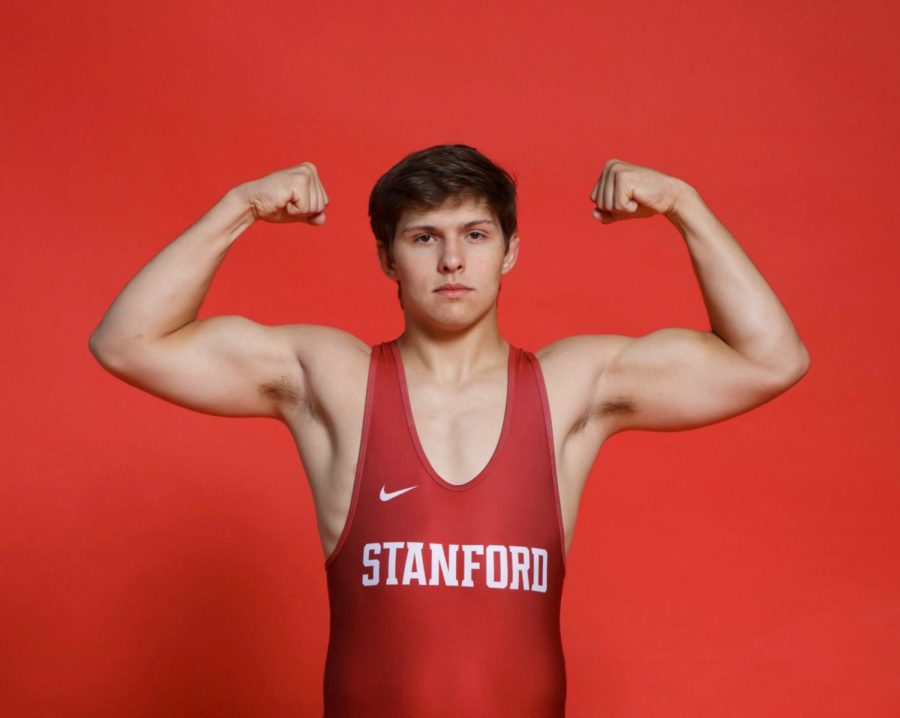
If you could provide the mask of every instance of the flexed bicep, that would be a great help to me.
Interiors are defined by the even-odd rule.
[[[597,411],[602,413],[609,425],[608,435],[625,430],[679,431],[703,426],[735,416],[767,402],[791,386],[782,376],[774,376],[770,370],[745,358],[712,332],[670,326],[639,337],[616,336],[598,376],[593,400]],[[622,411],[604,411],[604,407],[621,406]]]

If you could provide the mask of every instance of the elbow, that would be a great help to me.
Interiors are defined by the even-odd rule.
[[[96,333],[95,332],[90,335],[88,345],[90,351],[93,356],[99,360],[100,358],[105,352],[103,345]]]
[[[801,352],[800,373],[801,377],[807,373],[809,369],[810,365],[810,355],[805,345],[801,345],[802,353]]]
[[[758,365],[765,377],[764,383],[768,386],[770,391],[780,393],[795,384],[806,375],[810,366],[810,355],[804,344],[798,343],[788,348],[783,348],[771,355],[767,361]]]
[[[801,342],[798,343],[797,355],[793,364],[793,373],[798,381],[801,378],[808,372],[810,365],[810,355],[806,345]]]
[[[788,361],[781,362],[781,369],[778,373],[778,381],[786,388],[795,384],[808,373],[810,366],[810,355],[805,345],[801,343],[795,355]]]
[[[99,338],[95,332],[89,338],[89,351],[98,363],[107,370],[118,363],[117,357],[121,353],[114,350],[109,343]]]
[[[90,334],[88,345],[90,353],[97,359],[99,351],[98,343],[96,338],[94,334]]]

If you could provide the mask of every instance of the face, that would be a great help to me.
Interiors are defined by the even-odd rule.
[[[390,267],[383,247],[379,245],[379,256],[383,270],[388,277],[400,283],[406,319],[448,330],[466,328],[494,311],[502,275],[511,270],[517,258],[519,239],[516,233],[510,237],[509,250],[505,252],[502,230],[498,220],[484,200],[466,199],[458,202],[449,201],[435,210],[409,211],[404,213],[397,225],[393,248],[394,264]],[[467,288],[461,291],[439,290],[445,284],[459,284]]]

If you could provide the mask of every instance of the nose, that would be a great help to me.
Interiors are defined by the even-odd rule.
[[[462,243],[460,239],[453,236],[447,236],[442,244],[442,250],[440,254],[441,271],[451,273],[463,268],[463,260]]]

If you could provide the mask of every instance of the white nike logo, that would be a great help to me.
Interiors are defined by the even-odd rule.
[[[388,501],[400,495],[417,487],[418,486],[413,486],[392,492],[386,492],[386,486],[383,486],[380,492],[380,497],[381,501]]]

